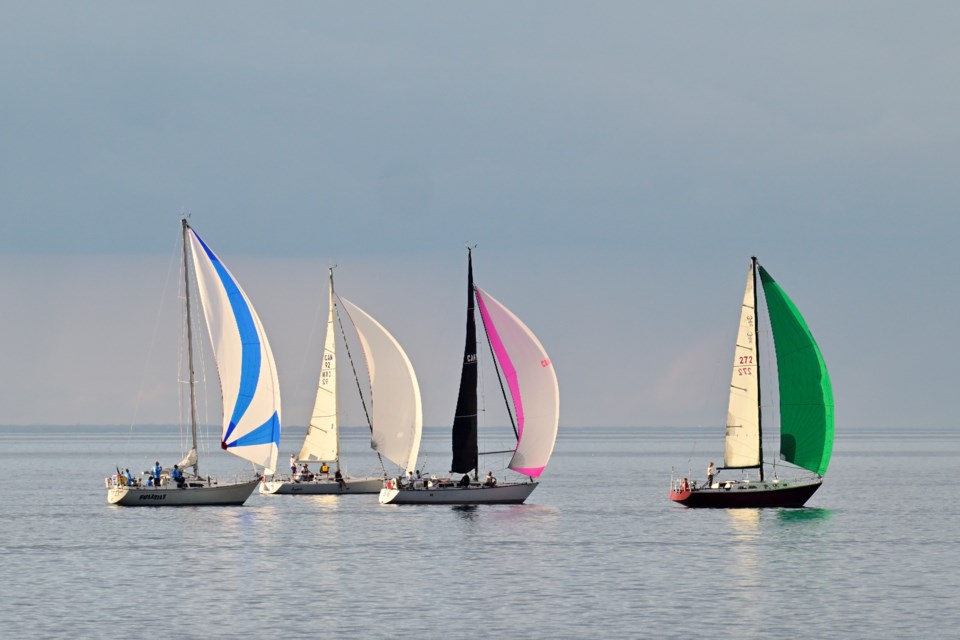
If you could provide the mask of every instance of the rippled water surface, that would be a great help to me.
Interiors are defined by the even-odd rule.
[[[687,510],[666,500],[671,468],[701,472],[722,448],[721,435],[698,429],[562,429],[554,457],[527,505],[470,508],[378,505],[376,496],[252,496],[243,508],[120,508],[107,505],[102,477],[119,465],[142,471],[158,458],[167,466],[178,459],[181,436],[177,428],[0,427],[0,460],[3,477],[0,525],[0,636],[5,637],[184,637],[507,638],[703,638],[944,637],[956,634],[960,596],[960,519],[955,484],[960,472],[960,436],[949,430],[906,433],[868,430],[839,433],[827,481],[803,510]],[[438,470],[448,463],[448,430],[427,429],[423,444],[426,469]],[[374,465],[362,431],[353,431],[344,440],[350,473],[364,473]],[[247,467],[215,449],[200,459],[209,473],[245,472]],[[299,444],[297,431],[284,435],[283,460]]]

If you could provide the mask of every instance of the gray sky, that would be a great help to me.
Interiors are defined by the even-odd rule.
[[[0,424],[176,422],[176,301],[169,276],[181,210],[235,274],[259,311],[277,355],[287,423],[304,424],[315,387],[327,264],[337,262],[340,293],[378,318],[403,343],[420,377],[427,425],[448,424],[455,404],[463,339],[465,241],[476,243],[476,281],[520,316],[539,337],[555,363],[561,387],[561,425],[722,425],[740,299],[749,256],[756,254],[805,314],[832,373],[839,429],[845,426],[955,426],[960,412],[956,241],[958,224],[960,6],[953,2],[694,2],[138,3],[6,3],[0,11],[0,328]]]

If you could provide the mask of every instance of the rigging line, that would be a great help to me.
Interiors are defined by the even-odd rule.
[[[184,414],[187,410],[184,401],[184,384],[189,385],[189,372],[186,376],[182,375],[185,367],[184,358],[186,352],[188,319],[185,311],[186,297],[182,290],[178,296],[180,304],[179,310],[180,316],[178,343],[178,425],[180,440],[180,447],[182,451],[185,440],[185,423],[187,419]],[[178,272],[178,281],[183,281],[188,277],[186,263],[181,263]],[[189,396],[189,386],[186,386],[187,393]],[[183,251],[187,251],[184,246]]]
[[[128,445],[132,437],[133,429],[138,419],[143,393],[147,368],[152,360],[152,356],[157,340],[162,314],[169,288],[170,280],[173,264],[178,259],[180,239],[178,234],[169,260],[167,272],[165,279],[158,311],[154,325],[153,334],[143,366],[140,383],[136,398],[133,416],[128,433],[127,441]]]
[[[421,461],[420,470],[426,473],[425,469],[427,465],[428,455],[429,454],[425,453]]]
[[[692,441],[691,446],[690,452],[688,458],[688,463],[689,465],[691,461],[694,454],[695,454],[697,441],[695,437]],[[699,425],[697,426],[701,426],[703,425]]]
[[[339,311],[339,305],[335,305],[335,317],[340,328],[346,353],[356,382],[361,403],[371,435],[373,434],[372,421],[363,394],[355,363],[352,357],[352,353],[350,347]],[[381,454],[377,450],[377,456],[385,477],[387,473]],[[342,301],[339,294],[335,294],[336,300]]]

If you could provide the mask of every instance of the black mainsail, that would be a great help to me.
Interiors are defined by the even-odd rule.
[[[472,268],[472,251],[468,246],[468,297],[465,347],[459,392],[452,432],[452,450],[453,456],[450,471],[456,473],[467,473],[478,468],[477,399],[477,384],[478,380],[476,326],[474,314],[474,288]]]

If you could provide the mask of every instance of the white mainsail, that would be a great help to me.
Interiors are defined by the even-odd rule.
[[[476,290],[482,318],[498,362],[510,389],[517,421],[518,443],[509,465],[512,470],[537,478],[549,462],[557,435],[559,414],[559,392],[556,374],[552,363],[540,342],[527,326],[508,309],[478,286]]]
[[[177,466],[181,469],[186,469],[190,467],[195,467],[198,462],[198,457],[197,450],[192,447],[185,457],[179,462]]]
[[[271,350],[259,318],[249,300],[230,272],[191,228],[190,245],[201,301],[220,380],[223,409],[222,447],[233,454],[262,466],[271,474],[276,468],[280,430],[280,392],[276,368]]]
[[[326,336],[317,393],[306,436],[298,456],[300,461],[321,461],[328,462],[339,461],[339,447],[337,403],[336,352],[336,337],[333,281],[331,272],[329,283],[329,310]]]
[[[724,466],[730,468],[760,466],[759,364],[757,353],[755,293],[755,273],[751,262],[744,295],[733,363],[726,427]]]
[[[371,316],[345,299],[339,298],[357,331],[366,358],[371,390],[371,404],[372,448],[407,471],[414,471],[419,450],[422,428],[422,408],[419,388],[416,376],[408,357],[393,336]]]

